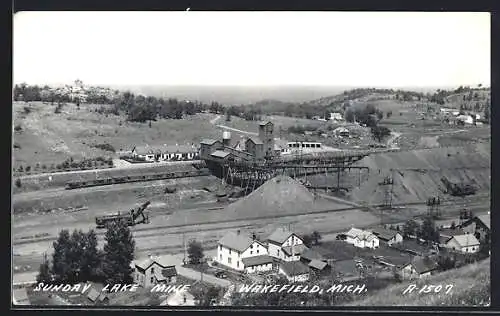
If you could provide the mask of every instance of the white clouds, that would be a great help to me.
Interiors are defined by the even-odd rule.
[[[22,12],[14,17],[14,80],[37,83],[66,82],[79,78],[89,83],[130,84],[256,85],[275,84],[330,85],[414,86],[474,84],[481,82],[488,85],[490,76],[490,19],[488,13],[409,13],[297,12]]]

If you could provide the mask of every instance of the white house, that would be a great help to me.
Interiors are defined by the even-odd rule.
[[[363,248],[370,248],[374,249],[379,247],[379,238],[371,232],[355,228],[351,228],[346,234],[346,242],[352,244],[356,247]]]
[[[342,121],[344,119],[341,113],[335,112],[331,113],[330,112],[330,117],[329,119],[333,121]]]
[[[478,252],[480,247],[480,243],[474,235],[470,234],[465,234],[463,235],[456,235],[451,238],[446,242],[445,247],[453,250],[465,253],[474,253]]]
[[[216,261],[220,264],[239,271],[247,271],[245,263],[246,261],[249,266],[247,267],[254,267],[247,270],[253,272],[259,269],[261,270],[271,268],[268,264],[270,263],[267,258],[262,258],[251,260],[247,260],[243,261],[244,258],[256,257],[264,255],[268,255],[268,251],[265,245],[259,241],[253,239],[249,236],[239,232],[229,232],[222,238],[218,242]]]
[[[278,272],[286,277],[289,282],[304,282],[309,280],[309,276],[310,270],[308,266],[303,263],[299,261],[293,261],[291,262],[283,262],[280,264]]]
[[[372,230],[372,233],[376,236],[377,236],[379,240],[384,242],[388,245],[390,246],[396,243],[399,243],[403,241],[403,237],[402,234],[397,231],[385,229],[383,228],[377,228]]]
[[[474,122],[474,120],[472,116],[470,115],[460,115],[456,117],[457,121],[461,121],[467,124],[473,124]]]
[[[150,162],[159,161],[182,160],[191,160],[195,159],[198,155],[199,150],[196,146],[192,145],[168,145],[164,145],[154,146],[136,146],[132,151],[132,155],[137,158],[143,159]]]
[[[438,269],[438,265],[435,260],[428,257],[415,257],[411,262],[403,266],[402,267],[400,273],[403,279],[407,280],[410,279],[418,279],[427,277],[434,273]]]
[[[134,262],[134,282],[145,288],[147,288],[159,283],[175,283],[176,281],[177,272],[175,266],[176,259],[172,256],[165,255],[160,257],[151,257],[145,260],[137,262]]]
[[[350,133],[348,129],[344,127],[337,127],[333,132],[334,135],[338,137],[349,137]]]
[[[293,232],[288,230],[285,228],[278,228],[267,238],[268,250],[269,255],[278,259],[286,261],[296,261],[300,260],[300,254],[307,248],[304,244],[302,239],[297,235]]]

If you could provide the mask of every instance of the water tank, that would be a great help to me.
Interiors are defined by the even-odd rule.
[[[223,144],[226,146],[230,146],[231,140],[231,136],[230,132],[226,131],[224,131],[223,134]]]

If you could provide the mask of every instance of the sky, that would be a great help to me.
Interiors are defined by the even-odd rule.
[[[20,12],[13,16],[13,83],[44,84],[72,83],[77,78],[88,84],[131,85],[173,85],[248,86],[283,85],[324,86],[421,87],[490,84],[490,13],[361,12],[92,12]]]

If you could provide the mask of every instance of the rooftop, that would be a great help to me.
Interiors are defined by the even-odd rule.
[[[193,145],[169,145],[165,144],[163,145],[152,145],[140,146],[136,146],[135,151],[139,154],[165,153],[185,153],[192,152],[197,150],[195,146]]]
[[[267,239],[270,241],[272,241],[277,243],[282,244],[292,235],[294,235],[294,232],[287,229],[283,227],[279,227],[281,228],[277,228]]]
[[[327,265],[327,263],[319,260],[312,260],[308,265],[309,267],[314,268],[319,270],[323,270]]]
[[[462,247],[476,246],[480,244],[480,243],[474,235],[470,234],[466,234],[462,235],[456,235],[451,238],[448,242],[449,242],[453,239]]]
[[[372,233],[381,239],[387,241],[393,238],[399,233],[398,231],[390,230],[383,228],[376,228],[372,230]]]
[[[287,246],[282,248],[284,252],[288,255],[292,255],[292,250],[294,254],[295,255],[300,255],[304,250],[308,249],[305,245],[301,244],[297,245],[291,246]]]
[[[273,262],[273,258],[267,255],[258,255],[260,256],[255,256],[244,258],[242,258],[242,261],[245,267],[249,267],[259,265],[271,263]]]
[[[225,151],[215,150],[217,151],[215,151],[210,155],[218,158],[224,158],[231,154],[230,153]]]
[[[245,251],[254,241],[254,240],[247,235],[241,233],[239,234],[235,232],[228,232],[226,235],[219,240],[219,244],[227,248],[228,248],[241,252]]]
[[[321,254],[316,251],[312,249],[307,248],[302,251],[301,256],[303,258],[311,261],[314,260],[325,260],[325,259]]]
[[[416,257],[408,264],[412,265],[415,270],[420,274],[426,273],[427,272],[436,270],[438,268],[438,264],[437,263],[433,258],[429,257]]]
[[[303,263],[299,261],[293,261],[289,262],[282,262],[280,266],[283,271],[289,276],[297,276],[301,275],[306,274],[309,272],[309,267]]]
[[[263,144],[262,140],[259,139],[261,138],[255,137],[248,137],[247,142],[250,141],[251,141],[255,144]]]
[[[489,229],[491,229],[490,225],[491,221],[491,217],[488,213],[487,215],[480,215],[476,217]]]
[[[219,140],[208,139],[204,139],[199,143],[202,144],[211,145],[218,141]]]
[[[370,241],[375,238],[378,237],[373,234],[373,233],[359,229],[355,228],[351,228],[346,234],[348,237],[357,238],[360,240],[363,240]]]

